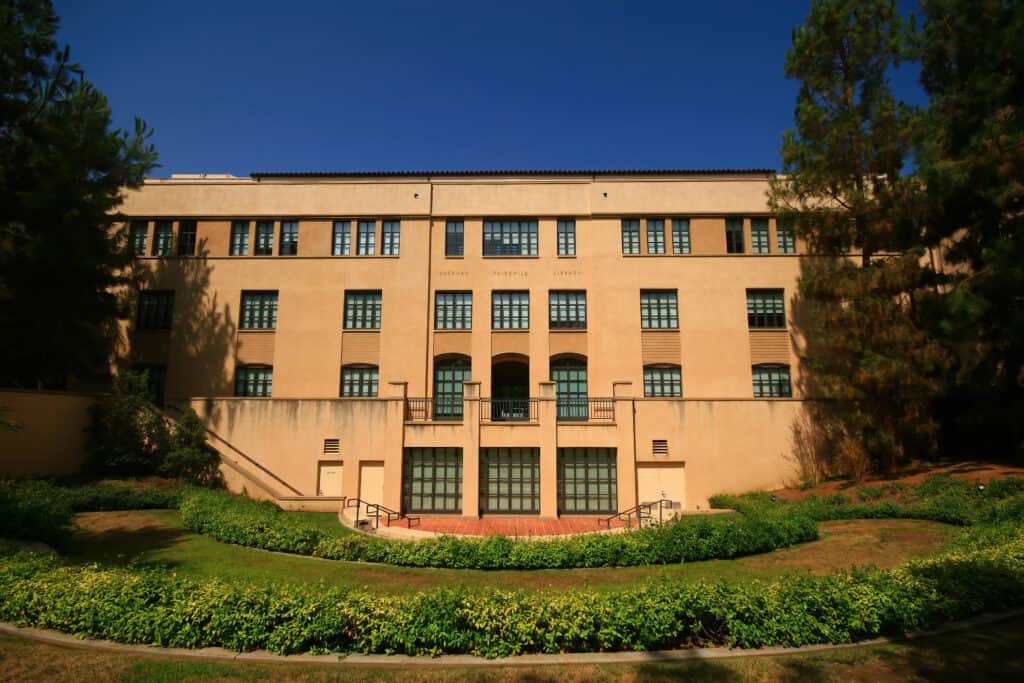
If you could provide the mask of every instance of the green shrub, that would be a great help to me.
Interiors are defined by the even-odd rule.
[[[68,501],[60,495],[54,495],[53,486],[41,481],[26,480],[22,481],[0,481],[0,536],[59,544],[68,538],[72,527],[73,511]]]
[[[218,467],[220,462],[219,457],[206,443],[205,428],[195,412],[190,407],[175,423],[166,451],[157,455],[160,461],[157,470],[162,476],[179,479],[202,486],[215,486],[222,483]]]
[[[90,407],[90,422],[86,444],[92,470],[98,474],[121,476],[141,476],[155,474],[159,468],[162,453],[166,450],[170,438],[164,419],[150,408],[152,397],[147,389],[147,374],[125,371],[115,377],[111,394],[105,396]]]
[[[174,509],[179,507],[183,496],[188,491],[187,487],[178,484],[151,488],[141,488],[105,483],[99,483],[70,487],[54,487],[53,495],[64,496],[75,512],[153,509]]]

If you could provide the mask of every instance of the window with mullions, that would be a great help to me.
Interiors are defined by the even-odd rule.
[[[235,396],[242,397],[268,397],[272,395],[272,378],[273,370],[272,366],[237,366],[235,380]]]
[[[643,371],[645,397],[681,397],[681,369],[677,366],[646,366]]]
[[[615,448],[557,448],[557,473],[558,511],[561,514],[611,514],[617,512],[617,456]]]
[[[674,329],[678,328],[677,290],[640,290],[641,329]]]
[[[575,220],[559,220],[557,224],[557,244],[559,256],[575,256],[576,252],[576,227]]]
[[[256,233],[254,255],[273,255],[274,231],[274,226],[273,222],[256,222]]]
[[[359,221],[357,225],[357,255],[367,256],[368,255],[375,255],[375,239],[376,221]]]
[[[688,219],[676,219],[672,221],[672,246],[674,254],[687,254],[691,253],[690,226]]]
[[[173,230],[171,221],[156,221],[155,226],[152,256],[168,256],[172,254],[173,244]]]
[[[384,221],[382,224],[382,255],[391,256],[398,256],[400,251],[400,221]]]
[[[480,512],[486,513],[536,514],[540,512],[540,457],[538,448],[527,448],[510,447],[506,448],[480,448],[480,465],[479,469],[480,481]]]
[[[235,221],[232,223],[230,255],[235,256],[244,256],[248,255],[249,243],[249,223],[246,221]]]
[[[129,236],[129,250],[132,255],[137,256],[146,256],[146,247],[148,228],[148,221],[132,221],[130,225]]]
[[[753,391],[754,398],[775,397],[791,397],[790,368],[785,365],[756,365],[752,367]]]
[[[464,225],[462,221],[448,221],[446,224],[445,247],[445,256],[464,256]]]
[[[785,329],[784,290],[768,289],[752,289],[747,291],[747,303],[748,325],[750,329]]]
[[[640,220],[622,220],[621,225],[621,232],[622,254],[640,254]]]
[[[298,249],[299,225],[297,221],[282,221],[280,225],[280,240],[279,255],[297,255]]]
[[[241,297],[241,314],[239,330],[252,330],[275,329],[276,325],[278,309],[278,291],[243,291]]]
[[[467,330],[472,328],[472,292],[462,292],[436,291],[435,296],[435,330],[442,330],[454,329],[459,330]]]
[[[744,253],[743,219],[726,219],[726,243],[727,253]]]
[[[585,360],[571,359],[562,359],[551,362],[551,381],[555,382],[556,392],[556,398],[557,420],[587,420],[589,413],[588,381],[587,364]]]
[[[756,254],[765,254],[770,252],[769,241],[769,223],[767,218],[753,218],[751,221],[751,240],[752,252]]]
[[[463,416],[463,408],[464,382],[469,381],[471,377],[471,364],[469,360],[464,358],[450,358],[435,361],[434,378],[433,409],[433,416],[435,420],[460,420]]]
[[[345,397],[376,397],[378,393],[378,379],[379,375],[377,366],[344,366],[342,370],[340,396]]]
[[[493,291],[492,296],[492,329],[529,329],[529,291]]]
[[[536,220],[510,220],[508,221],[484,221],[483,228],[483,256],[536,256],[538,252],[538,225]]]
[[[332,244],[332,255],[337,256],[346,256],[350,255],[351,245],[351,221],[336,221],[333,223]]]
[[[194,256],[196,252],[197,238],[197,222],[194,220],[179,220],[178,243],[178,256]]]
[[[461,448],[434,448],[406,447],[403,454],[402,509],[404,513],[460,513],[462,498],[462,471],[463,457]]]
[[[646,224],[647,250],[648,254],[665,254],[664,220],[647,219]]]
[[[375,291],[349,291],[345,293],[344,329],[380,329],[382,305],[382,297],[380,289]]]
[[[549,296],[549,328],[554,329],[586,329],[586,293],[582,291],[550,291]]]
[[[172,328],[174,297],[174,291],[157,291],[150,290],[139,292],[139,300],[137,330],[164,330]]]
[[[791,224],[786,224],[777,220],[776,225],[777,241],[779,253],[788,254],[792,254],[796,252],[796,248],[794,231]]]

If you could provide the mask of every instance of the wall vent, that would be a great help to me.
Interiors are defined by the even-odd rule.
[[[324,441],[323,454],[338,454],[340,451],[340,442],[338,438],[332,438],[330,439],[325,439]]]
[[[652,440],[652,453],[656,456],[668,456],[668,444],[667,440],[660,439]]]

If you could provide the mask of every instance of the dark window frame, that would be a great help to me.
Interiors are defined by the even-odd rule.
[[[473,300],[472,291],[464,290],[451,291],[438,289],[435,293],[434,320],[434,329],[439,331],[450,330],[472,330]]]
[[[452,221],[450,220],[446,222],[445,241],[445,257],[464,257],[464,221]]]
[[[538,221],[534,219],[488,219],[483,221],[483,256],[520,257],[530,257],[537,256],[539,252],[539,238]]]
[[[743,219],[741,218],[731,218],[725,220],[726,252],[729,254],[740,254],[745,253]]]
[[[770,253],[770,228],[768,218],[751,218],[751,252],[755,254],[766,254]]]
[[[493,290],[491,294],[491,330],[530,330],[530,298],[528,290]]]
[[[253,251],[253,256],[272,256],[274,252],[274,247],[275,227],[273,221],[257,221],[255,229],[255,243]]]
[[[557,252],[559,256],[576,256],[576,223],[575,219],[560,219],[557,223]]]
[[[646,229],[646,237],[647,253],[653,255],[661,255],[665,254],[665,221],[662,219],[645,219]]]
[[[555,383],[556,399],[556,415],[558,420],[567,421],[586,421],[589,417],[589,375],[588,360],[581,358],[569,357],[550,360],[550,380]]]
[[[129,252],[133,257],[146,256],[146,250],[148,238],[149,225],[149,221],[139,220],[132,220],[129,225],[129,239],[128,244]]]
[[[377,330],[381,329],[382,309],[382,290],[346,290],[344,297],[344,313],[343,330]]]
[[[235,397],[272,397],[273,366],[264,364],[246,364],[236,366],[234,393]]]
[[[242,290],[240,300],[239,330],[244,331],[275,330],[278,316],[278,302],[279,294],[277,290]]]
[[[673,254],[691,254],[691,245],[690,222],[688,218],[682,219],[672,219],[672,244]]]
[[[682,398],[681,366],[659,364],[643,366],[643,375],[644,396],[648,398]]]
[[[558,513],[567,515],[578,514],[615,514],[618,510],[617,483],[617,450],[613,448],[583,447],[559,447],[556,452],[557,466],[557,499]],[[606,489],[601,492],[602,484]]]
[[[379,366],[367,364],[351,364],[342,366],[339,393],[341,397],[349,397],[370,398],[377,397],[379,393]]]
[[[678,290],[672,289],[642,289],[640,295],[641,330],[679,330],[678,298]]]
[[[784,289],[764,289],[746,289],[748,329],[759,329],[782,330],[786,329],[785,302]]]
[[[773,363],[771,364],[759,364],[752,366],[752,374],[753,394],[755,398],[792,398],[792,392],[790,365]]]
[[[405,447],[403,451],[402,482],[402,509],[404,513],[425,514],[460,514],[462,509],[463,473],[463,455],[461,447]],[[418,497],[420,505],[414,505]]]
[[[251,226],[249,221],[232,221],[229,250],[229,255],[234,256],[248,256],[249,248]]]
[[[195,256],[197,244],[197,221],[190,219],[183,219],[178,222],[178,235],[177,256]]]
[[[382,235],[381,256],[400,256],[401,221],[395,220],[384,220],[382,223]]]
[[[623,255],[635,255],[640,254],[640,220],[636,219],[622,219],[621,224],[621,243]]]
[[[549,329],[564,329],[585,330],[587,326],[587,299],[585,290],[549,290]]]
[[[279,255],[298,255],[299,233],[299,221],[295,220],[280,221]]]
[[[435,358],[433,377],[432,413],[435,420],[461,420],[464,415],[464,383],[471,380],[472,374],[472,363],[470,358],[460,357]]]
[[[370,220],[364,219],[356,221],[356,237],[357,245],[356,256],[376,256],[376,220]]]
[[[788,225],[776,219],[776,239],[779,253],[784,254],[796,254],[796,246],[795,233],[792,225]]]
[[[158,220],[154,222],[154,237],[152,245],[152,256],[159,257],[164,257],[173,255],[174,240],[173,225],[173,221],[169,220]]]
[[[351,240],[352,220],[334,220],[332,228],[332,256],[347,256],[351,255]]]
[[[174,298],[175,290],[139,290],[136,327],[137,330],[170,330],[173,323]]]
[[[540,449],[533,447],[490,447],[479,449],[479,502],[480,512],[484,514],[540,514]]]

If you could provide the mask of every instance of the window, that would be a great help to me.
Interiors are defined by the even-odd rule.
[[[173,233],[171,221],[156,221],[154,235],[153,249],[152,256],[168,256],[172,254],[173,244]]]
[[[280,225],[280,240],[279,255],[297,255],[298,251],[298,238],[299,226],[297,221],[282,221]]]
[[[170,329],[172,325],[174,295],[174,291],[149,291],[139,291],[139,305],[137,325],[137,330],[161,330]]]
[[[549,296],[549,327],[553,329],[586,329],[586,293],[582,291],[550,291]]]
[[[677,290],[641,290],[640,296],[641,316],[641,329],[673,329],[678,328]]]
[[[346,256],[350,255],[351,243],[351,221],[335,221],[333,225],[332,246],[332,255],[337,256]]]
[[[647,250],[648,254],[665,254],[665,247],[664,221],[659,219],[657,220],[649,219],[646,221],[647,237]]]
[[[539,449],[535,448],[504,447],[506,448],[480,448],[480,511],[485,514],[492,513],[537,514],[540,510],[540,460]]]
[[[404,449],[402,489],[403,495],[402,504],[404,513],[461,513],[462,491],[462,471],[463,457],[461,448],[430,448],[408,447]]]
[[[345,397],[376,397],[378,393],[378,368],[374,366],[348,366],[342,368],[340,396]]]
[[[789,367],[785,365],[757,365],[752,367],[753,385],[754,398],[775,397],[791,397],[791,388]]]
[[[136,372],[146,373],[147,390],[153,403],[158,406],[163,406],[165,402],[166,374],[166,365],[138,365],[133,368]]]
[[[382,225],[382,255],[391,256],[398,256],[400,245],[400,221],[384,221]]]
[[[557,448],[557,468],[558,513],[563,514],[612,514],[617,512],[617,465],[616,448]]]
[[[437,291],[435,295],[435,329],[440,330],[452,329],[467,330],[472,328],[472,292],[459,292]]]
[[[622,254],[640,254],[640,220],[622,220],[621,227]]]
[[[644,386],[644,397],[681,397],[681,369],[677,366],[648,366],[643,368]]]
[[[689,219],[677,219],[672,221],[672,248],[674,254],[691,254],[690,231]]]
[[[743,224],[742,219],[726,219],[726,241],[727,253],[744,253]]]
[[[235,385],[235,396],[244,397],[268,397],[272,395],[272,378],[273,368],[269,366],[238,366],[236,370]]]
[[[770,252],[769,243],[769,223],[767,218],[753,218],[751,221],[751,240],[752,252],[756,254],[765,254]]]
[[[787,254],[793,254],[796,250],[794,231],[791,224],[785,224],[781,221],[777,221],[776,226],[778,249],[780,253]]]
[[[529,329],[529,293],[525,291],[493,291],[492,296],[492,329]]]
[[[382,305],[382,297],[380,289],[375,291],[350,291],[345,293],[344,329],[380,329]]]
[[[196,252],[197,238],[197,222],[194,220],[181,220],[179,223],[178,246],[178,256],[194,256]]]
[[[559,256],[575,256],[576,252],[576,227],[575,220],[559,220],[557,224],[557,243]]]
[[[488,256],[534,256],[538,254],[538,232],[537,221],[520,220],[522,221],[510,220],[512,221],[484,221],[483,228],[483,255]]]
[[[146,245],[148,229],[148,222],[144,221],[132,221],[130,225],[129,240],[129,249],[131,254],[135,256],[145,256],[146,252]]]
[[[234,221],[232,225],[230,255],[235,256],[244,256],[248,255],[249,241],[249,223],[246,221]]]
[[[433,416],[435,420],[461,420],[463,416],[463,383],[471,379],[471,364],[469,360],[464,358],[449,358],[435,361],[433,404]]]
[[[748,325],[750,329],[785,329],[784,295],[783,290],[747,290],[747,305]]]
[[[375,221],[359,221],[357,228],[357,255],[367,256],[366,255],[375,255],[375,233],[376,225]]]
[[[256,222],[256,239],[254,255],[273,255],[274,230],[274,226],[273,222]]]
[[[573,359],[559,359],[551,362],[551,380],[556,384],[556,398],[557,420],[587,420],[589,413],[587,364],[585,360]]]
[[[446,225],[445,248],[445,256],[464,256],[464,224],[460,221],[448,221]]]
[[[278,309],[278,293],[274,291],[243,291],[241,298],[241,316],[240,329],[247,330],[275,329]]]

